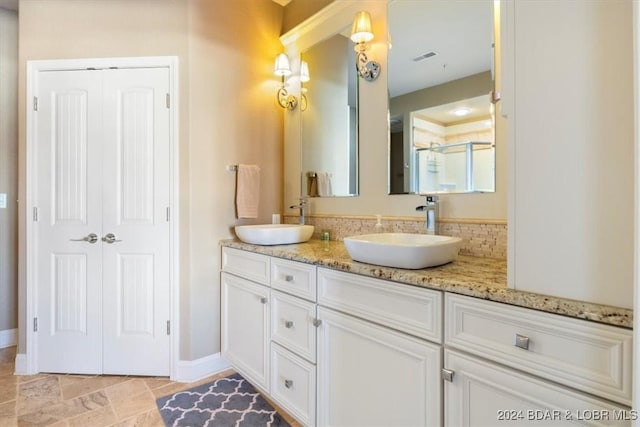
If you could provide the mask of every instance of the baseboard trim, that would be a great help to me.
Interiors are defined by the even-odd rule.
[[[9,347],[17,345],[18,329],[11,329],[7,330],[0,330],[0,349]]]
[[[28,368],[27,370],[28,365],[27,360],[27,355],[23,353],[20,353],[16,355],[15,362],[15,375],[29,375]]]
[[[221,353],[214,354],[190,361],[182,360],[178,361],[175,378],[171,379],[180,382],[193,382],[218,373],[231,368],[231,366],[229,362],[221,356]]]

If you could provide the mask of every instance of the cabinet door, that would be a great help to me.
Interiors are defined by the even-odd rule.
[[[222,273],[222,353],[232,364],[236,370],[244,376],[254,385],[266,392],[269,391],[268,381],[269,377],[269,320],[270,314],[268,301],[269,297],[269,288],[227,273]]]
[[[496,364],[451,350],[445,350],[445,368],[454,372],[452,382],[444,381],[444,422],[446,426],[495,426],[530,425],[534,426],[549,425],[578,425],[591,426],[630,425],[631,412],[626,408],[613,405],[605,401]]]
[[[318,331],[318,361],[317,365],[318,379],[318,426],[441,426],[441,382],[440,378],[441,350],[437,345],[324,308],[318,308],[318,316],[321,322]]]

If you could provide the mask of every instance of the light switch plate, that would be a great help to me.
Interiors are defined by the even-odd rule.
[[[7,207],[7,194],[5,193],[0,193],[0,209],[6,209]]]

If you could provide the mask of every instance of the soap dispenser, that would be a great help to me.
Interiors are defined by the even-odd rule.
[[[376,214],[376,219],[377,221],[374,227],[375,233],[383,233],[382,216],[381,214]]]

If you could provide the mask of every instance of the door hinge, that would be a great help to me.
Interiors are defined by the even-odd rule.
[[[38,97],[33,97],[33,109],[34,111],[38,111]]]
[[[166,209],[166,221],[169,222],[170,222],[170,209],[168,206]]]
[[[38,331],[38,319],[39,318],[35,317],[33,319],[33,331],[36,332]]]
[[[451,370],[443,368],[441,372],[442,379],[447,381],[449,382],[453,382],[454,372],[455,371]]]
[[[38,221],[38,209],[39,208],[35,207],[33,209],[33,221],[36,222]]]
[[[171,104],[170,99],[170,94],[167,93],[166,96],[166,108],[170,108]]]
[[[166,334],[169,335],[171,334],[171,325],[170,320],[167,320],[166,325]]]

